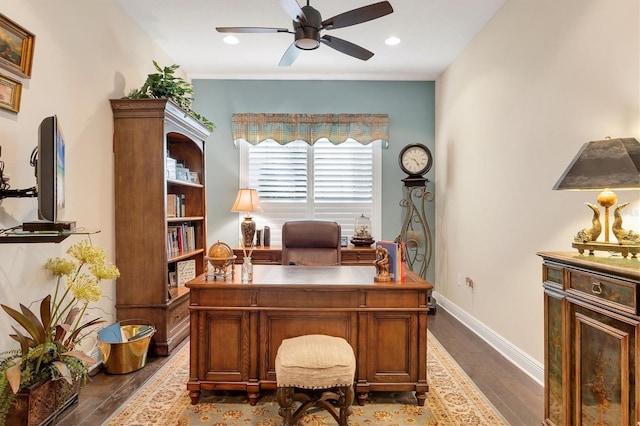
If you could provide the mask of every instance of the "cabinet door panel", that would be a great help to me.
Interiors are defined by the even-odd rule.
[[[583,424],[624,425],[635,424],[636,408],[634,398],[636,394],[635,375],[636,333],[637,325],[580,307],[575,307],[574,317],[574,366],[572,390],[575,396],[574,421]]]
[[[205,379],[213,381],[243,381],[248,379],[249,357],[249,325],[248,314],[238,311],[218,311],[214,313],[206,313],[206,321],[204,329],[207,331],[205,345]]]
[[[417,315],[409,313],[396,313],[376,312],[370,314],[369,342],[376,342],[375,347],[369,348],[368,361],[368,376],[370,381],[381,383],[394,383],[413,382],[417,381],[417,366],[418,360],[414,358],[417,353],[417,338],[418,332]]]
[[[565,324],[563,312],[564,307],[563,298],[559,297],[555,297],[551,294],[545,293],[545,307],[547,323],[545,330],[545,405],[545,416],[547,424],[557,425],[561,425],[565,424],[566,418],[566,408],[563,404],[563,400],[567,400],[565,393],[567,390],[564,386],[563,369],[565,362]]]
[[[355,313],[345,312],[296,311],[280,312],[263,312],[260,323],[265,325],[265,331],[269,336],[259,344],[263,347],[260,352],[263,356],[261,378],[275,381],[275,360],[278,349],[283,339],[309,334],[323,334],[343,338],[351,344],[352,348],[356,348],[357,342],[357,318]]]

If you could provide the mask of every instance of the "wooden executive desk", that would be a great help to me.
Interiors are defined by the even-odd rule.
[[[365,404],[369,391],[415,391],[418,405],[424,405],[427,390],[427,319],[428,309],[427,292],[433,286],[408,270],[405,282],[374,283],[375,268],[366,266],[307,267],[303,266],[255,265],[253,283],[241,284],[239,267],[234,278],[208,280],[204,273],[185,285],[190,288],[191,353],[190,376],[187,386],[193,404],[197,404],[201,390],[243,390],[247,392],[250,404],[255,405],[262,389],[276,389],[275,364],[276,353],[282,339],[308,334],[326,334],[345,338],[354,349],[357,364],[355,384],[359,404]]]

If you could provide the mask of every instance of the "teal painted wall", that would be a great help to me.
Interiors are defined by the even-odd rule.
[[[244,112],[293,113],[375,113],[388,114],[390,119],[389,131],[390,135],[389,148],[383,150],[382,159],[383,198],[382,215],[382,239],[393,239],[398,235],[402,224],[402,208],[398,205],[404,194],[401,179],[406,176],[398,167],[398,154],[405,144],[419,142],[428,146],[434,154],[435,116],[435,83],[431,81],[344,81],[260,80],[202,80],[193,80],[194,92],[193,110],[215,122],[217,128],[208,139],[206,149],[207,163],[208,245],[212,244],[219,240],[232,245],[238,237],[238,214],[230,212],[238,186],[239,171],[238,152],[233,143],[231,132],[231,114]],[[428,221],[434,234],[434,206],[431,202],[428,206]],[[427,177],[432,181],[437,164],[437,158]],[[433,270],[431,266],[426,276],[433,282]],[[428,188],[434,191],[432,182]]]

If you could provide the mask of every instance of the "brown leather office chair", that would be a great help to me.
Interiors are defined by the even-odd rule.
[[[287,265],[292,264],[313,266],[316,265],[339,265],[341,261],[341,226],[335,222],[314,220],[286,221],[282,228],[282,264]]]

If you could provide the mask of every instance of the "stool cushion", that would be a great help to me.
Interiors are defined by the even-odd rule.
[[[351,386],[354,380],[356,363],[353,349],[345,339],[337,337],[322,335],[306,335],[283,340],[278,350],[275,363],[277,384],[278,387],[296,387],[310,389],[322,389],[340,386]]]

